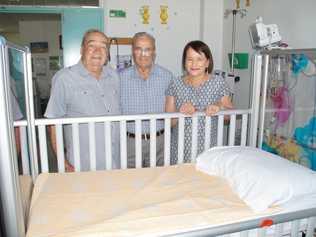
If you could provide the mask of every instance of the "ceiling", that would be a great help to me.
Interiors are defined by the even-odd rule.
[[[22,6],[20,5],[39,6],[37,5],[46,6],[61,6],[59,5],[68,6],[97,6],[99,5],[99,1],[97,0],[0,0],[0,6],[3,5],[15,5]]]

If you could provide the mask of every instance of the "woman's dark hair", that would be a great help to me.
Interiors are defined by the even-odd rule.
[[[213,71],[213,59],[212,54],[208,46],[208,45],[201,41],[197,40],[187,43],[183,51],[182,62],[182,68],[184,72],[185,70],[185,63],[188,49],[191,48],[195,51],[200,54],[204,53],[205,57],[209,60],[209,65],[207,69],[207,72],[210,73]]]

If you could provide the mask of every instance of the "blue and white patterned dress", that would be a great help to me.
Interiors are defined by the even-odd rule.
[[[197,88],[192,87],[192,86],[185,83],[184,78],[179,78],[171,83],[168,88],[166,92],[166,96],[171,96],[175,97],[176,110],[179,111],[181,105],[187,102],[191,102],[197,111],[205,111],[206,107],[219,101],[224,96],[230,96],[230,90],[224,78],[220,75],[211,74],[208,79],[204,84]],[[184,144],[184,156],[183,158],[184,162],[189,162],[191,157],[191,145],[192,123],[192,118],[186,118],[185,121]],[[178,124],[173,130],[171,137],[171,164],[175,164],[177,162],[178,138]],[[205,118],[199,118],[198,123],[198,145],[197,154],[201,153],[204,149],[205,123]],[[212,118],[211,121],[211,142],[210,140],[211,147],[216,144],[217,132],[217,118]]]

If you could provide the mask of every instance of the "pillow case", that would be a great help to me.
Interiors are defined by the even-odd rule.
[[[220,176],[227,180],[235,193],[249,206],[256,212],[263,211],[272,205],[276,205],[284,203],[295,197],[316,193],[316,172],[276,155],[267,152],[260,149],[251,147],[232,146],[224,147],[214,147],[200,154],[197,158],[196,169],[211,175]]]

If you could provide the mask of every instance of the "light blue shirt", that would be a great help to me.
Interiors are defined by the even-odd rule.
[[[121,105],[122,113],[126,115],[129,114],[138,114],[159,113],[163,113],[165,110],[165,92],[170,82],[175,79],[174,75],[168,70],[156,64],[154,64],[150,73],[149,78],[145,80],[141,78],[135,66],[130,67],[124,70],[120,73]],[[142,133],[150,133],[149,121],[144,121],[142,124]],[[164,128],[164,121],[158,121],[156,125],[156,130],[159,131]],[[134,127],[134,123],[128,123],[127,127],[127,131],[133,133],[135,132]]]
[[[98,80],[90,74],[80,61],[78,64],[58,71],[52,80],[52,86],[50,99],[45,113],[45,117],[50,118],[73,117],[116,115],[120,114],[119,78],[115,70],[108,66],[104,66],[100,78]],[[89,142],[89,133],[87,124],[81,124],[79,129],[80,135],[80,148],[81,166],[82,170],[89,170],[90,165]],[[104,169],[105,165],[104,128],[102,122],[95,125],[97,169]],[[115,168],[119,166],[119,126],[112,124],[112,143],[113,165]],[[65,125],[65,137],[67,152],[67,158],[71,164],[74,164],[74,157],[71,125]]]

